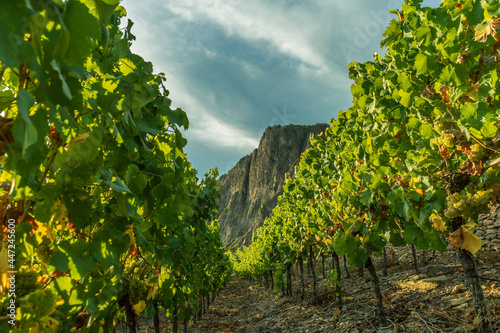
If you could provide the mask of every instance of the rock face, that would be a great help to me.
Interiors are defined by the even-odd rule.
[[[483,241],[482,245],[482,249],[486,249],[500,251],[500,204],[492,210],[491,214],[481,215],[478,220],[478,224],[474,232]]]
[[[222,240],[225,245],[237,247],[244,245],[248,246],[251,242],[253,232],[262,225],[266,217],[270,215],[277,202],[277,198],[282,192],[286,173],[292,173],[294,168],[298,163],[301,155],[309,146],[309,138],[311,134],[319,134],[327,128],[328,124],[318,124],[310,126],[299,126],[293,125],[268,127],[265,131],[258,148],[254,150],[251,154],[244,157],[226,174],[219,177],[219,184],[221,188],[221,195],[219,213],[219,219]]]

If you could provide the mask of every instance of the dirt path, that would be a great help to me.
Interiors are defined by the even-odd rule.
[[[270,291],[255,286],[254,284],[237,277],[234,277],[232,281],[224,288],[211,306],[206,316],[205,315],[192,332],[200,333],[205,332],[252,332],[259,323],[268,317],[273,315],[276,304],[273,296]]]
[[[390,324],[384,328],[379,327],[375,309],[374,297],[367,271],[362,278],[357,271],[353,271],[350,278],[342,277],[343,311],[338,311],[334,295],[328,291],[318,262],[318,294],[314,297],[311,292],[312,278],[306,278],[306,297],[302,302],[298,297],[300,285],[296,280],[293,285],[294,296],[277,299],[272,291],[236,277],[223,289],[210,307],[206,315],[188,328],[188,333],[260,333],[373,332],[381,333],[396,332],[470,332],[474,330],[475,316],[472,306],[470,293],[465,286],[462,269],[457,265],[453,255],[445,254],[421,267],[420,273],[416,275],[411,263],[405,262],[392,263],[388,276],[380,276],[384,304]],[[478,259],[479,274],[485,278],[483,288],[490,310],[494,329],[500,333],[500,282],[500,252],[484,252]],[[154,332],[151,319],[142,318],[139,332]],[[170,322],[163,315],[161,321],[161,332],[170,332]],[[184,331],[181,323],[179,333]],[[380,269],[380,260],[376,260],[377,264]]]

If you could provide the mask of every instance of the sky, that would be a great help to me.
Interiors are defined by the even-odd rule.
[[[202,177],[211,168],[217,167],[220,175],[226,173],[243,157],[258,147],[259,141],[266,127],[275,125],[328,123],[341,110],[347,110],[352,104],[347,66],[352,61],[362,62],[371,60],[374,53],[385,53],[380,47],[383,31],[394,16],[388,10],[400,8],[403,0],[159,0],[125,0],[120,4],[127,9],[127,17],[135,23],[131,31],[136,37],[131,50],[153,64],[154,72],[166,73],[166,86],[170,93],[173,108],[181,107],[187,114],[190,122],[189,129],[183,133],[188,141],[185,151],[190,161]],[[427,0],[422,4],[434,7],[439,6],[440,0]]]

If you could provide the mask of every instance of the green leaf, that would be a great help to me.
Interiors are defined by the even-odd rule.
[[[77,0],[68,0],[66,4],[66,9],[63,15],[64,26],[61,31],[61,37],[59,43],[67,44],[67,48],[60,45],[58,54],[55,54],[56,58],[69,64],[81,66],[87,58],[94,46],[92,40],[97,40],[101,34],[101,28],[98,20],[90,13],[90,9],[84,4]]]
[[[493,17],[500,17],[500,1],[498,0],[490,0],[487,5],[486,8],[487,14]]]
[[[142,119],[138,118],[139,119],[135,119],[135,123],[139,131],[149,133],[147,134],[155,135],[161,132],[163,128],[164,124],[164,122],[158,117],[156,117],[149,112],[144,112],[142,113],[143,117]]]
[[[183,240],[176,237],[172,237],[174,238],[170,238],[169,242],[173,248],[179,248],[183,245],[184,241]]]
[[[118,192],[122,192],[127,193],[133,194],[132,193],[128,187],[122,182],[120,178],[116,177],[115,181],[114,182],[108,181],[104,181],[103,184],[110,186],[112,189]]]
[[[67,83],[65,78],[62,73],[59,65],[55,59],[51,61],[51,65],[53,68],[58,74],[62,84],[62,89],[64,94],[67,98],[71,100],[73,98],[68,84]]]
[[[412,99],[413,93],[411,92],[400,91],[399,93],[401,97],[400,102],[404,107],[408,107],[411,105],[412,101]]]
[[[30,118],[29,115],[31,107],[35,104],[35,101],[33,97],[28,91],[24,89],[20,89],[18,92],[18,107],[19,113],[20,113],[23,120],[29,125],[33,127],[33,123],[32,123]]]
[[[434,134],[434,130],[432,126],[431,125],[427,123],[423,123],[420,127],[420,133],[424,139],[428,139],[432,138]]]
[[[167,117],[169,124],[176,124],[185,128],[183,129],[188,129],[189,125],[189,122],[186,114],[182,109],[178,108],[175,110],[170,110],[172,111],[167,114]]]
[[[458,86],[464,84],[469,74],[468,70],[463,65],[459,64],[447,65],[440,75],[440,81],[446,84],[452,84]]]
[[[56,291],[58,295],[62,297],[64,301],[63,307],[65,308],[79,306],[82,302],[78,297],[76,290],[74,290],[74,285],[72,281],[71,277],[65,276],[58,277],[50,283],[50,287]],[[70,312],[70,309],[65,310]]]
[[[371,204],[373,201],[374,195],[373,191],[369,188],[368,188],[361,192],[360,197],[360,202],[365,205],[367,206]]]
[[[420,53],[416,56],[414,65],[418,72],[419,72],[422,74],[427,74],[428,72],[428,57],[424,54],[422,53]]]
[[[26,22],[29,22],[27,7],[23,1],[0,1],[0,37],[0,59],[4,66],[12,68],[18,68],[20,64],[32,57],[33,53],[33,49],[29,43],[23,39],[24,34],[26,30]]]
[[[135,164],[132,164],[128,167],[126,175],[124,179],[128,189],[133,193],[137,195],[141,193],[143,189],[147,186],[148,182],[148,180],[145,174],[141,173],[139,169]]]
[[[482,135],[486,138],[494,137],[496,134],[498,130],[498,128],[495,121],[488,121],[490,122],[486,122],[481,129],[481,131]]]
[[[460,108],[461,115],[461,119],[466,120],[470,118],[475,116],[477,107],[478,106],[474,103],[466,102],[468,103],[463,104],[461,110]]]
[[[63,201],[68,210],[71,214],[73,224],[78,228],[83,228],[87,226],[91,221],[92,206],[90,200],[86,200],[82,199],[88,195],[85,191],[77,189],[72,189],[71,193],[64,196]]]
[[[111,17],[119,3],[120,0],[94,0],[95,6],[95,10],[97,11],[100,23],[106,25],[108,24]]]
[[[396,233],[392,232],[390,235],[390,242],[393,246],[398,247],[405,246],[406,244],[406,243],[403,237],[398,233]]]

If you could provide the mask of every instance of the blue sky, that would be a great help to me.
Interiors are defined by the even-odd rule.
[[[137,38],[132,47],[133,51],[153,63],[155,72],[165,72],[173,107],[180,107],[187,112],[190,122],[189,130],[184,133],[189,142],[185,150],[190,160],[201,176],[210,168],[218,167],[220,174],[225,173],[241,158],[256,148],[266,127],[275,125],[328,123],[341,110],[345,110],[351,106],[350,83],[347,74],[347,66],[350,61],[369,61],[375,52],[383,53],[380,48],[381,36],[390,20],[394,17],[388,10],[400,8],[402,1],[362,0],[175,0],[125,0],[121,3],[127,10],[127,16],[135,23],[132,32]],[[424,5],[439,6],[440,0],[426,0]]]

